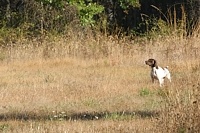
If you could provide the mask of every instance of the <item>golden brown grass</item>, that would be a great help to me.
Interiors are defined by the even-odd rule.
[[[150,40],[140,39],[130,40],[126,38],[121,39],[113,37],[97,36],[95,37],[79,34],[75,36],[51,37],[40,40],[30,40],[22,39],[16,42],[15,46],[7,48],[2,48],[0,57],[1,61],[0,68],[1,77],[0,82],[0,131],[9,132],[44,132],[48,133],[59,132],[157,132],[157,129],[162,132],[190,132],[188,127],[198,127],[192,124],[200,124],[192,117],[199,118],[199,113],[192,113],[193,109],[199,110],[199,93],[194,92],[198,90],[200,66],[199,59],[200,55],[199,38],[190,38],[186,39],[175,37],[161,37],[155,40]],[[163,88],[159,88],[157,83],[152,85],[149,75],[149,68],[144,65],[144,60],[150,58],[155,58],[161,66],[168,65],[172,75],[172,84],[166,83]],[[177,112],[184,115],[180,120],[174,118]],[[188,118],[187,111],[191,114],[191,121],[186,119]],[[193,101],[197,102],[193,108]],[[174,111],[178,106],[178,110]],[[196,129],[191,131],[197,131]]]

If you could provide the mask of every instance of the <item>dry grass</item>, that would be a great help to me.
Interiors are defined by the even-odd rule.
[[[199,59],[200,55],[199,38],[193,38],[185,39],[176,37],[164,38],[159,38],[156,40],[140,40],[130,41],[126,38],[120,39],[111,37],[97,36],[95,38],[79,34],[76,36],[67,36],[60,38],[56,38],[52,37],[41,40],[20,40],[12,47],[1,49],[1,53],[0,57],[1,61],[0,68],[1,77],[0,82],[0,130],[6,132],[46,132],[50,133],[57,132],[156,132],[158,128],[161,132],[172,132],[177,131],[190,132],[186,128],[191,126],[190,121],[187,122],[186,115],[180,119],[188,124],[182,124],[174,116],[177,112],[173,113],[174,107],[179,107],[177,111],[184,114],[191,112],[195,109],[199,110],[199,93],[194,93],[199,83],[199,78],[200,66]],[[172,84],[167,83],[161,90],[157,84],[152,85],[149,76],[149,68],[144,65],[144,60],[151,57],[157,59],[160,65],[168,65],[172,74]],[[199,113],[193,113],[190,120],[195,124],[200,124],[192,119],[194,115],[199,119]],[[175,130],[171,130],[173,124],[182,127]],[[198,106],[193,109],[193,104],[187,104],[196,101]],[[181,101],[182,97],[185,100]],[[169,119],[172,124],[169,124]],[[196,129],[191,131],[197,131]]]
[[[91,133],[105,132],[113,133],[120,132],[140,132],[151,131],[149,127],[150,123],[149,124],[149,120],[142,120],[122,121],[117,121],[109,120],[103,121],[105,120],[101,120],[97,121],[75,121],[71,122],[67,121],[47,121],[49,122],[43,121],[38,122],[36,121],[20,122],[14,121],[4,122],[4,132],[21,133],[21,132],[26,133],[42,133],[40,132],[51,133],[60,132],[62,133],[67,132],[71,133],[72,132],[77,133],[81,132],[84,133],[93,132]]]

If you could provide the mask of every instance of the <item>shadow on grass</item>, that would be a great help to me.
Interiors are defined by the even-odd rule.
[[[125,119],[144,118],[149,118],[156,117],[160,114],[158,112],[154,111],[135,111],[129,112],[131,111],[112,112],[104,111],[106,112],[88,112],[78,113],[66,114],[65,112],[55,113],[44,113],[24,112],[16,112],[10,113],[0,114],[0,121],[18,120],[22,121],[35,120],[41,120],[39,121],[46,120],[73,120],[71,121],[80,120],[94,120],[107,119],[120,120]]]

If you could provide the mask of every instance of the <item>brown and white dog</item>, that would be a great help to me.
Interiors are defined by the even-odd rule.
[[[157,65],[157,63],[155,59],[147,59],[149,60],[145,61],[145,64],[150,66],[151,68],[151,70],[150,74],[153,84],[154,82],[154,81],[156,78],[159,82],[161,88],[164,83],[164,79],[167,78],[171,83],[171,78],[170,73],[168,69],[168,66],[167,66],[164,68],[161,67]]]

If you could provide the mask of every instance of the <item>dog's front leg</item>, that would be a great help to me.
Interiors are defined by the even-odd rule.
[[[164,79],[162,78],[157,79],[159,80],[160,87],[162,87],[164,83]]]
[[[154,77],[151,76],[152,82],[153,84],[154,82]]]

